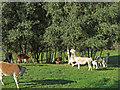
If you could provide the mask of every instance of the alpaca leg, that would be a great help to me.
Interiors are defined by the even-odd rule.
[[[74,67],[74,64],[72,64],[72,67]]]
[[[96,69],[98,69],[98,63],[96,61],[95,66],[96,64]]]
[[[89,62],[88,64],[88,68],[89,67],[88,71],[91,69],[92,72],[92,68]]]
[[[107,68],[107,63],[105,65]]]
[[[0,72],[0,80],[3,86],[4,85],[5,85],[3,82],[2,75]]]
[[[96,69],[98,69],[98,65],[96,63]]]
[[[80,64],[78,62],[78,69],[80,69]]]
[[[14,73],[14,79],[18,89],[19,89],[19,83],[18,78]]]

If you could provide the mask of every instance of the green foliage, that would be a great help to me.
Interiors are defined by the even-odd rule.
[[[2,3],[2,23],[3,30],[2,34],[3,38],[3,44],[5,49],[7,49],[11,50],[15,52],[26,52],[32,50],[36,55],[40,53],[40,52],[48,49],[48,47],[57,48],[55,47],[61,48],[65,48],[69,47],[70,48],[74,47],[80,50],[85,50],[90,49],[96,51],[94,50],[111,49],[113,45],[113,44],[119,42],[120,36],[119,17],[120,15],[119,10],[119,3],[115,2],[111,2],[111,3],[107,2],[103,3],[99,2],[99,3],[88,2],[84,3],[80,2],[44,2],[34,3],[30,2],[22,3],[18,2],[14,3],[10,3],[6,2],[8,3]],[[17,49],[15,48],[18,47]]]

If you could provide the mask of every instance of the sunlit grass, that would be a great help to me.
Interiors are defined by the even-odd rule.
[[[79,68],[79,71],[77,67],[72,67],[71,65],[63,64],[58,65],[54,64],[26,64],[28,65],[21,64],[22,66],[26,66],[27,68],[27,69],[23,77],[20,77],[19,75],[20,88],[118,88],[118,67],[108,67],[107,69],[103,69],[101,66],[100,70],[95,70],[95,69],[92,71],[88,71],[88,66],[81,66],[80,70]],[[5,77],[3,78],[5,83],[6,83],[6,86],[3,86],[3,88],[16,88],[16,86],[12,76],[8,77]]]
[[[88,66],[86,65],[81,66],[79,70],[78,69],[77,67],[72,67],[71,65],[65,64],[35,64],[31,63],[25,64],[19,64],[26,67],[27,68],[26,72],[25,72],[23,77],[20,77],[19,75],[20,88],[118,88],[119,83],[118,74],[119,67],[118,62],[120,62],[118,58],[120,58],[120,57],[116,51],[111,51],[108,67],[105,69],[101,67],[99,68],[101,69],[97,70],[93,69],[92,71],[88,71]],[[3,79],[6,85],[2,87],[5,88],[16,88],[16,86],[15,82],[13,78],[13,76],[7,77],[4,76]],[[103,54],[109,51],[104,51]],[[1,82],[0,85],[1,87]]]

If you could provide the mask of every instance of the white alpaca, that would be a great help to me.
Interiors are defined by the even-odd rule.
[[[107,63],[106,58],[103,58],[102,64],[105,69],[107,67]]]
[[[88,63],[89,70],[88,68],[89,71],[91,69],[92,72],[91,61],[92,63],[92,58],[80,57],[76,57],[75,52],[75,50],[73,49],[70,50],[71,54],[72,59],[73,57],[73,61],[77,62],[74,64],[72,62],[72,66],[77,65],[78,65],[78,69],[80,69],[80,64],[83,65],[87,63]],[[72,60],[71,60],[71,61],[72,61]]]
[[[96,66],[96,69],[99,69],[99,64],[97,60],[93,60],[95,61],[92,61],[93,67],[94,69]]]
[[[72,64],[72,66],[74,61],[75,63],[74,57],[72,54],[71,57],[69,59],[68,64]]]
[[[100,66],[107,67],[108,60],[109,56],[101,58],[99,57],[97,60],[98,64],[100,64]]]

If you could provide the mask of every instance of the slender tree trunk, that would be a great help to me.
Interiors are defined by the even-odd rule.
[[[24,53],[27,54],[26,51],[26,43],[24,46]]]
[[[88,58],[89,56],[89,47],[88,49]]]
[[[95,58],[97,51],[98,50],[93,51],[95,52],[94,55]]]
[[[86,49],[85,51],[85,57],[86,55]]]
[[[56,52],[57,50],[55,46],[55,48],[55,58],[56,56]]]
[[[67,46],[67,49],[68,61],[70,57],[69,49]]]
[[[93,54],[93,49],[91,49],[91,58]]]
[[[32,56],[32,62],[35,63],[35,55],[31,50]]]
[[[43,63],[43,56],[44,52],[41,52],[41,63]]]
[[[64,52],[64,56],[63,61],[67,60],[66,59],[65,50]]]
[[[62,62],[64,60],[62,56],[62,50],[61,52]]]
[[[51,58],[53,61],[54,55],[54,51],[52,51],[52,55]]]
[[[37,53],[36,57],[37,63],[39,63],[39,59],[38,61],[39,57],[40,54]]]
[[[101,57],[103,49],[101,49],[100,56]]]
[[[51,46],[49,49],[49,64],[51,61]]]
[[[46,52],[46,64],[48,61],[48,49]]]

